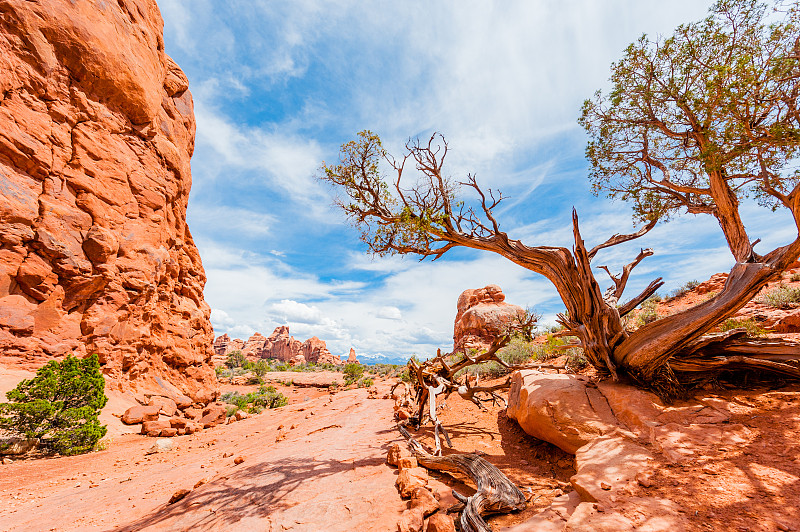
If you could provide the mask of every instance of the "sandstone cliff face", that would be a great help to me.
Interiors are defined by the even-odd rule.
[[[457,313],[454,324],[454,352],[462,352],[467,349],[485,349],[489,347],[493,340],[497,338],[510,323],[519,316],[523,316],[525,311],[522,307],[505,302],[505,296],[498,285],[489,285],[483,288],[466,290],[460,295],[457,305]]]
[[[214,399],[215,378],[210,363],[213,334],[203,293],[205,273],[185,220],[191,179],[190,165],[195,129],[192,100],[185,75],[164,52],[161,15],[154,0],[44,0],[40,1],[4,0],[0,12],[0,348],[4,361],[36,366],[67,353],[98,353],[109,383],[122,389],[176,388],[200,402]]]

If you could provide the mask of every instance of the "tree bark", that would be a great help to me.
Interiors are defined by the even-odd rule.
[[[462,532],[491,532],[491,529],[482,516],[487,514],[506,513],[523,510],[528,505],[525,496],[499,469],[476,454],[453,454],[446,456],[434,456],[427,452],[422,445],[413,438],[403,426],[399,424],[398,429],[409,442],[412,452],[421,466],[431,469],[449,472],[459,472],[471,478],[476,487],[476,493],[468,498],[454,490],[453,495],[464,504],[459,518]]]

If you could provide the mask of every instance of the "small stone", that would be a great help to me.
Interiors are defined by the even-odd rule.
[[[635,478],[639,485],[646,488],[652,487],[653,483],[652,474],[648,472],[639,472]]]
[[[411,458],[414,456],[408,448],[397,443],[394,443],[387,453],[387,463],[399,467],[399,463],[402,458]]]
[[[234,464],[238,465],[244,462],[245,460],[243,456],[239,456],[234,459]]]
[[[201,486],[209,482],[210,478],[208,476],[197,481],[193,487],[193,489],[196,489]]]
[[[158,439],[155,443],[145,454],[147,455],[162,452],[172,451],[173,447],[173,441],[169,439]]]
[[[415,509],[408,509],[403,512],[398,523],[397,528],[398,532],[423,532],[424,518],[421,510],[417,508]]]
[[[412,468],[418,466],[418,462],[415,457],[411,456],[412,457],[403,457],[398,460],[397,465],[400,470],[407,468]]]
[[[9,458],[5,457],[2,459],[2,463],[5,465],[9,465],[13,463],[13,460]]]
[[[420,508],[422,511],[424,516],[427,517],[438,511],[440,507],[439,503],[431,492],[425,488],[420,487],[414,489],[411,496],[410,507],[412,508]]]
[[[173,504],[181,500],[192,491],[187,489],[179,489],[173,493],[169,500],[169,504]]]
[[[702,472],[709,475],[717,475],[719,474],[715,469],[708,465],[705,466],[701,468]]]
[[[425,532],[455,532],[455,525],[452,517],[443,512],[437,512],[429,518]]]
[[[612,486],[606,482],[601,482],[600,485],[601,489],[604,490],[608,491],[612,489],[611,488]]]
[[[419,467],[414,468],[409,468],[401,470],[396,480],[396,484],[402,498],[410,498],[414,489],[420,487],[424,487],[428,484],[429,476],[426,469]]]

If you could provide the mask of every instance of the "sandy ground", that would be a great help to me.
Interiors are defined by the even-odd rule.
[[[290,405],[194,435],[173,438],[173,451],[147,455],[156,440],[133,433],[108,412],[124,406],[126,397],[108,406],[103,416],[110,421],[111,442],[106,450],[75,457],[15,460],[11,465],[0,466],[0,531],[137,530],[375,530],[393,530],[405,505],[394,487],[397,471],[385,464],[386,451],[393,442],[402,441],[395,428],[391,399],[368,399],[366,389],[345,390],[331,396],[326,389],[277,385],[290,399]],[[638,496],[667,498],[677,502],[689,521],[691,531],[800,531],[800,385],[776,389],[700,391],[728,402],[733,415],[729,423],[742,423],[753,433],[749,443],[739,447],[720,447],[678,466],[664,460],[651,488],[639,488]],[[532,496],[525,511],[488,519],[495,531],[521,522],[548,506],[557,495],[570,491],[567,483],[574,472],[574,458],[553,446],[530,437],[505,416],[503,405],[488,405],[487,412],[453,394],[438,413],[452,438],[453,448],[445,452],[479,452]],[[468,482],[435,472],[430,476],[467,495],[474,493]],[[14,386],[13,380],[33,375],[0,373],[1,392]],[[167,502],[178,489],[191,489],[199,482],[204,482],[176,505]],[[433,442],[430,429],[424,427],[412,434],[428,446]],[[257,387],[223,385],[223,391],[250,391]],[[381,398],[388,392],[391,381],[378,381]],[[245,462],[233,464],[240,455]]]
[[[365,388],[308,399],[237,422],[192,435],[173,438],[174,451],[146,455],[156,440],[130,433],[114,439],[106,450],[75,457],[17,460],[11,465],[0,466],[0,530],[255,530],[392,530],[400,513],[406,507],[394,487],[396,472],[385,464],[386,449],[399,438],[391,418],[392,401],[368,399]],[[181,501],[169,506],[170,497],[178,489],[191,489],[200,481],[206,481]],[[245,462],[235,466],[234,459],[241,456]]]

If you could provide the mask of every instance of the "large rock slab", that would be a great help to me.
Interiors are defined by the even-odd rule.
[[[454,324],[454,351],[459,352],[469,349],[476,349],[480,350],[488,348],[494,340],[502,334],[508,326],[518,318],[524,316],[525,311],[522,307],[505,302],[505,295],[498,285],[489,285],[483,288],[465,290],[459,297],[457,304],[457,313]]]
[[[194,145],[195,125],[192,100],[185,75],[164,52],[162,19],[155,0],[124,0],[98,3],[85,0],[4,1],[0,21],[0,212],[0,356],[36,369],[54,356],[98,354],[111,389],[183,393],[205,403],[217,395],[211,363],[213,334],[209,319],[210,310],[203,298],[204,271],[185,218],[191,182],[190,159]]]
[[[587,386],[588,379],[572,375],[549,374],[533,370],[517,371],[513,374],[508,403],[507,415],[518,422],[525,432],[537,438],[552,443],[567,452],[574,454],[579,448],[597,438],[616,429],[619,425],[605,398],[596,387]]]
[[[597,438],[579,449],[576,454],[576,474],[569,480],[584,501],[595,502],[607,502],[614,497],[619,497],[621,490],[634,482],[637,474],[652,469],[655,465],[655,457],[645,448],[617,431]]]

